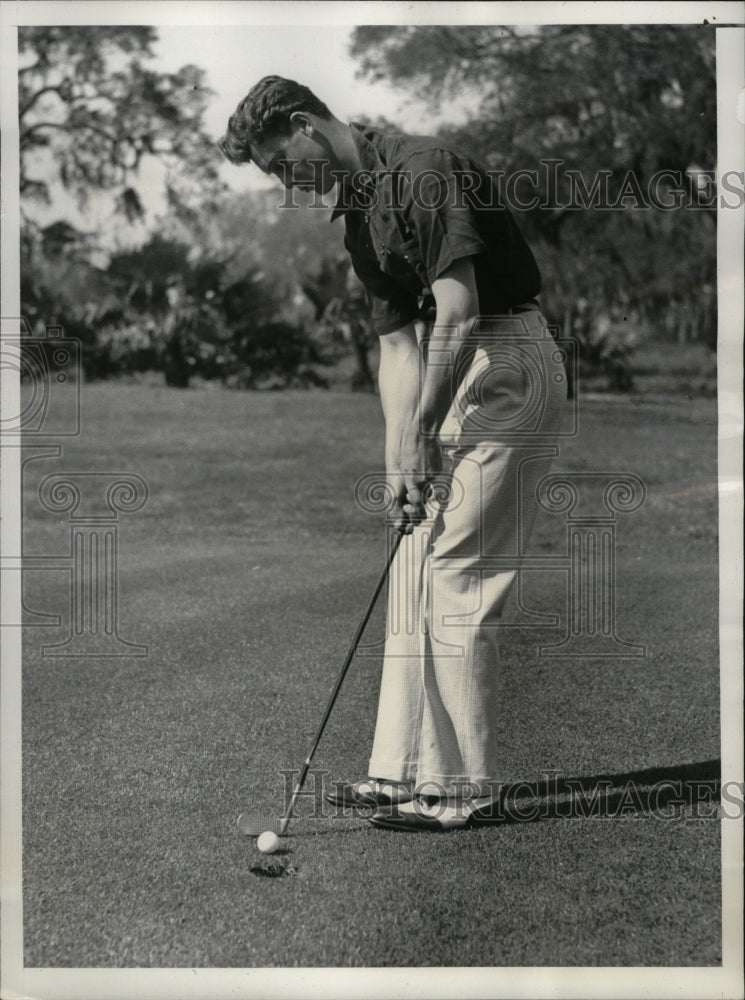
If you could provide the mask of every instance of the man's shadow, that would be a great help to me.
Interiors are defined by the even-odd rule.
[[[559,772],[545,772],[541,780],[504,783],[492,786],[498,797],[489,811],[481,814],[482,819],[501,824],[533,822],[549,819],[618,819],[636,816],[648,816],[669,819],[691,813],[695,818],[717,818],[721,792],[721,763],[718,758],[696,763],[579,777],[568,777]],[[736,807],[741,811],[741,795]]]
[[[570,778],[557,771],[545,771],[541,780],[493,783],[487,786],[496,797],[488,808],[480,810],[477,817],[479,823],[502,825],[560,819],[619,819],[637,817],[672,819],[685,816],[701,819],[718,819],[721,794],[721,763],[718,758],[695,763]],[[328,803],[324,803],[323,814],[328,818],[367,819],[375,810],[335,806],[329,814]],[[738,796],[727,800],[733,809],[726,815],[743,815],[742,791],[738,786]]]

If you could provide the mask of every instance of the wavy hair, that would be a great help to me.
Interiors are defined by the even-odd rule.
[[[229,161],[235,164],[247,163],[252,160],[251,145],[261,141],[269,135],[285,135],[290,133],[290,116],[293,112],[302,111],[328,119],[332,117],[327,105],[315,96],[310,89],[294,81],[278,76],[267,76],[258,82],[238,105],[235,112],[230,116],[226,133],[218,142],[218,148]]]

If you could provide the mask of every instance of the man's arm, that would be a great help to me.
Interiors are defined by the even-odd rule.
[[[379,391],[385,422],[385,455],[386,469],[389,481],[396,495],[396,508],[393,513],[394,523],[398,529],[404,528],[407,518],[403,512],[406,491],[401,468],[401,454],[404,441],[415,418],[420,401],[421,359],[414,324],[411,323],[400,329],[380,337],[380,360],[378,378]]]
[[[399,513],[396,522],[414,524],[424,517],[423,496],[426,485],[440,469],[440,460],[437,434],[452,402],[455,387],[453,375],[458,355],[464,339],[478,315],[478,299],[472,258],[463,258],[454,262],[431,286],[436,305],[436,322],[432,337],[436,342],[437,354],[423,371],[413,324],[381,338],[379,386],[386,423],[386,464],[389,474],[398,480]]]
[[[417,407],[403,438],[399,460],[405,486],[407,504],[402,508],[413,522],[423,519],[425,513],[423,503],[426,485],[440,469],[438,433],[451,405],[456,387],[454,376],[461,347],[478,315],[478,296],[472,259],[467,257],[456,260],[431,286],[436,305],[436,320],[429,345],[436,347],[425,370]]]
[[[454,369],[462,344],[479,314],[478,297],[472,258],[463,258],[454,262],[433,284],[432,289],[436,305],[436,318],[431,340],[436,344],[437,355],[427,367],[417,414],[418,423],[422,431],[428,435],[437,434],[451,405],[455,387],[453,379]]]

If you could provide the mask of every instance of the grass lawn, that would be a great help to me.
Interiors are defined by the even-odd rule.
[[[558,795],[536,786],[539,815],[531,822],[512,822],[444,835],[384,833],[356,817],[317,817],[307,796],[278,861],[294,873],[276,879],[256,877],[256,841],[239,836],[235,821],[240,810],[275,811],[284,804],[284,771],[300,767],[384,554],[381,522],[354,506],[353,483],[381,462],[379,402],[371,397],[341,392],[256,394],[205,389],[182,391],[124,384],[84,385],[82,435],[65,443],[63,457],[28,462],[25,475],[24,527],[28,554],[63,554],[68,550],[68,516],[42,510],[36,492],[41,478],[58,471],[138,472],[151,493],[142,511],[120,517],[120,634],[150,648],[146,658],[68,659],[41,655],[41,644],[62,640],[68,628],[68,575],[48,569],[27,573],[26,605],[65,616],[65,628],[27,629],[24,668],[24,913],[26,966],[238,967],[287,966],[695,966],[721,963],[719,823],[713,806],[670,808],[667,820],[630,806],[614,817],[564,818]],[[564,441],[556,470],[634,472],[649,491],[641,510],[617,517],[618,635],[646,646],[645,658],[555,660],[537,655],[537,644],[560,639],[561,629],[538,632],[524,625],[513,596],[502,641],[503,716],[499,747],[504,782],[539,781],[549,771],[589,784],[609,775],[615,792],[661,779],[716,778],[719,757],[717,609],[716,401],[709,399],[650,401],[590,398],[582,404],[580,435]],[[381,663],[368,654],[353,665],[316,759],[313,782],[365,776]],[[563,611],[563,573],[527,573],[526,594],[532,608]],[[548,513],[536,523],[532,551],[561,553],[566,528]],[[381,639],[384,622],[378,608],[367,641]]]

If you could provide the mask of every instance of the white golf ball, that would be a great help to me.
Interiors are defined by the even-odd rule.
[[[278,848],[280,844],[280,840],[276,834],[270,831],[266,831],[260,835],[257,841],[257,846],[260,852],[267,854],[274,853]]]

